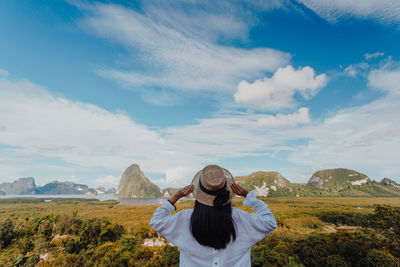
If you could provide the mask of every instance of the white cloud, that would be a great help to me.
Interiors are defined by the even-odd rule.
[[[214,162],[233,153],[238,156],[251,155],[264,149],[266,144],[272,144],[272,140],[262,140],[262,136],[256,136],[262,130],[258,124],[258,120],[262,115],[243,114],[199,120],[197,124],[180,127],[169,127],[164,129],[152,130],[145,126],[135,122],[127,115],[122,112],[111,112],[94,105],[70,100],[52,94],[27,80],[0,79],[0,120],[5,128],[0,134],[1,143],[10,147],[2,151],[2,158],[7,157],[7,162],[1,162],[0,171],[3,176],[13,179],[24,176],[36,176],[38,182],[76,175],[83,177],[80,182],[87,183],[105,173],[122,173],[125,168],[133,163],[138,163],[145,173],[165,174],[166,180],[172,184],[189,182],[196,170],[201,168],[205,163]],[[29,155],[31,160],[20,159],[21,155]]]
[[[364,54],[364,57],[366,60],[378,58],[379,57],[384,56],[384,53],[382,52],[377,52],[370,54],[368,53]]]
[[[286,126],[292,126],[296,123],[290,121],[292,115],[276,115],[274,123],[274,130],[270,132],[270,126],[260,124],[259,121],[266,118],[265,114],[240,113],[236,114],[217,114],[211,118],[201,119],[197,120],[195,124],[176,127],[169,127],[161,131],[170,146],[176,149],[179,147],[179,153],[189,154],[194,153],[200,158],[202,163],[206,164],[219,161],[225,158],[238,158],[248,156],[255,156],[272,154],[274,151],[285,150],[290,150],[290,148],[283,146],[287,141],[299,138],[295,135],[287,136],[291,131]],[[304,110],[298,113],[305,113]],[[297,118],[297,115],[292,116]]]
[[[343,0],[328,1],[326,0],[296,0],[303,4],[308,8],[312,10],[317,14],[331,23],[335,23],[342,20],[347,20],[350,16],[363,19],[374,19],[385,24],[400,24],[400,1],[396,0],[365,0],[361,1]]]
[[[35,146],[41,150],[57,151],[61,151],[70,150],[74,148],[73,146],[67,146],[52,144],[40,144]]]
[[[164,185],[180,186],[190,182],[195,172],[206,164],[223,162],[227,159],[254,156],[272,157],[281,151],[290,152],[289,163],[287,158],[281,158],[290,167],[290,160],[297,167],[282,173],[289,177],[297,177],[295,171],[301,168],[309,170],[325,167],[347,167],[362,171],[372,176],[387,176],[396,178],[400,172],[397,160],[400,156],[400,141],[398,133],[400,129],[400,102],[397,86],[400,82],[399,69],[383,69],[372,71],[369,77],[370,85],[381,89],[386,95],[366,105],[341,110],[323,120],[310,121],[308,108],[304,107],[291,114],[280,114],[270,115],[246,112],[230,113],[216,113],[210,118],[199,119],[192,124],[175,127],[161,128],[154,130],[135,122],[127,115],[121,112],[111,112],[96,106],[55,96],[28,81],[14,81],[0,78],[0,120],[5,127],[0,133],[1,143],[10,147],[2,150],[0,168],[3,177],[17,178],[24,176],[35,176],[50,171],[57,174],[46,178],[67,177],[73,175],[84,177],[88,174],[92,177],[78,180],[83,183],[90,184],[95,180],[117,185],[119,177],[113,175],[103,179],[98,178],[110,174],[122,173],[126,167],[133,163],[139,163],[144,173],[164,174]],[[27,160],[13,157],[12,153],[17,151],[33,155],[37,160],[33,162]],[[49,161],[45,159],[57,159],[56,163]]]
[[[311,122],[309,115],[309,111],[307,107],[303,107],[298,110],[298,112],[291,114],[278,114],[274,116],[270,115],[268,115],[259,119],[258,120],[258,124],[262,126],[276,127],[277,126],[296,126],[300,124],[306,124]]]
[[[318,90],[326,85],[328,78],[325,74],[316,75],[312,68],[307,66],[302,68],[296,69],[289,65],[276,71],[271,78],[265,78],[262,80],[257,80],[253,83],[249,83],[246,81],[241,81],[238,86],[238,89],[234,96],[236,103],[240,104],[253,109],[272,110],[278,110],[291,107],[295,104],[294,97],[295,93],[299,93],[306,99],[313,97],[318,91]]]
[[[120,177],[119,177],[112,175],[105,175],[107,176],[103,176],[96,179],[91,183],[95,188],[100,187],[105,187],[107,188],[112,187],[117,188],[119,183]]]
[[[12,156],[16,158],[33,158],[34,156],[33,154],[22,152],[24,151],[16,151],[12,153],[11,152],[11,156]]]
[[[190,182],[188,178],[189,178],[194,174],[192,174],[194,170],[191,169],[186,166],[177,166],[167,170],[165,174],[165,178],[160,180],[159,179],[159,184],[178,187],[189,183]]]
[[[4,69],[0,69],[0,76],[8,76],[8,71]]]
[[[185,10],[171,10],[167,7],[161,8],[153,3],[140,12],[120,6],[108,4],[96,4],[82,8],[85,16],[80,24],[89,32],[125,46],[130,54],[126,59],[125,65],[134,65],[135,69],[111,67],[102,67],[95,70],[99,75],[116,81],[125,87],[147,93],[146,100],[151,100],[151,94],[155,95],[159,92],[150,90],[154,87],[175,91],[195,91],[232,92],[239,81],[245,79],[254,79],[281,66],[288,64],[291,55],[277,50],[265,48],[244,49],[223,45],[215,41],[220,38],[236,38],[242,36],[247,36],[247,24],[227,12],[206,15],[203,10],[194,8],[187,15]],[[170,16],[174,12],[174,19]],[[152,101],[159,104],[161,101]]]
[[[237,7],[227,1],[221,1],[217,3],[214,0],[209,2],[205,1],[192,4],[189,1],[183,4],[178,2],[165,2],[144,0],[141,8],[146,16],[151,18],[161,24],[166,25],[187,36],[202,39],[215,41],[229,39],[247,39],[248,31],[248,26],[244,18],[239,18]],[[225,11],[230,8],[231,13]],[[252,20],[248,16],[246,20]]]
[[[353,65],[349,65],[349,66],[345,68],[344,73],[354,78],[354,76],[355,78],[358,72],[357,68]]]
[[[102,168],[116,171],[120,171],[135,161],[139,163],[145,162],[153,157],[153,151],[157,151],[160,138],[159,134],[131,120],[128,116],[121,113],[113,113],[90,104],[72,101],[61,97],[55,96],[26,80],[14,81],[0,78],[0,120],[5,128],[0,134],[1,143],[16,147],[17,152],[44,158],[56,158],[73,166],[91,170]]]
[[[58,180],[58,181],[63,182],[67,182],[80,183],[80,179],[73,175],[68,177],[67,177],[63,179]]]
[[[369,86],[384,91],[388,91],[392,94],[396,93],[400,93],[400,68],[398,69],[391,70],[384,67],[384,68],[371,71],[368,76],[369,82]]]
[[[348,66],[344,69],[343,74],[347,76],[353,77],[353,78],[360,74],[362,75],[367,74],[371,67],[369,63],[362,61],[364,62],[361,62],[356,64],[352,64]]]

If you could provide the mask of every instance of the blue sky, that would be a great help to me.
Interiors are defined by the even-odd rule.
[[[305,182],[317,169],[343,167],[360,171],[377,180],[388,177],[400,182],[400,104],[400,49],[400,3],[396,1],[353,1],[291,0],[262,3],[257,1],[182,1],[163,2],[151,1],[126,2],[122,1],[0,1],[0,181],[9,181],[19,177],[32,176],[41,184],[55,179],[70,180],[96,186],[115,186],[125,168],[132,163],[138,163],[147,176],[161,187],[180,186],[190,182],[194,174],[206,164],[216,163],[231,170],[234,175],[243,175],[259,170],[275,170],[295,182]]]

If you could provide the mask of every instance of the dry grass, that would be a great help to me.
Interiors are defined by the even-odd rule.
[[[320,221],[315,215],[320,212],[333,211],[369,213],[373,211],[374,204],[383,204],[395,206],[400,206],[400,198],[260,198],[266,202],[279,221],[283,222],[283,226],[278,228],[276,231],[295,234],[309,234],[316,231],[331,231],[326,224]],[[85,218],[102,217],[116,223],[122,224],[128,232],[140,226],[148,226],[151,217],[154,211],[159,205],[143,205],[139,206],[117,205],[94,205],[86,203],[76,204],[55,203],[50,202],[46,203],[0,203],[0,222],[10,217],[22,220],[28,217],[34,217],[51,213],[61,215],[72,215],[74,211],[78,211],[78,216]],[[193,201],[188,200],[177,203],[177,211],[193,207]],[[252,211],[251,207],[246,207],[241,204],[243,198],[233,198],[233,206],[248,211]],[[358,210],[357,206],[364,207]]]

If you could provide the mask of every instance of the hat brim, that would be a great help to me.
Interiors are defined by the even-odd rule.
[[[194,177],[191,184],[195,185],[194,186],[194,189],[192,193],[195,199],[199,202],[205,205],[210,206],[214,206],[213,202],[216,197],[216,196],[208,194],[202,191],[199,184],[199,180],[201,176],[203,170],[200,170]],[[234,193],[231,188],[231,184],[235,183],[234,182],[234,178],[233,177],[228,170],[222,168],[224,172],[226,179],[227,184],[226,189],[230,192],[229,199],[224,205],[228,204],[231,200],[234,194]]]

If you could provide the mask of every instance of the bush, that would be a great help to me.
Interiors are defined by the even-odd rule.
[[[337,255],[329,255],[326,260],[326,267],[347,267],[348,265],[345,260],[341,256]]]
[[[164,247],[161,256],[162,254],[162,263],[161,261],[162,266],[179,266],[179,251],[177,247],[168,245]]]
[[[366,215],[357,213],[352,213],[332,212],[325,212],[317,214],[317,217],[321,220],[325,222],[332,223],[336,225],[343,225],[358,226],[362,226],[364,227],[369,225],[369,221],[370,215]]]
[[[368,263],[372,266],[380,266],[395,267],[400,266],[400,262],[387,251],[385,250],[370,249],[372,250],[369,250],[367,255]]]
[[[12,240],[16,237],[16,233],[14,230],[14,223],[10,220],[8,219],[0,224],[0,249],[2,249],[6,247],[11,244]]]

